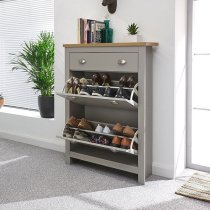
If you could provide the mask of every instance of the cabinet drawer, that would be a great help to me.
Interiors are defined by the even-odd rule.
[[[138,72],[138,53],[70,53],[70,70],[79,71],[86,71],[84,70],[91,71],[107,71],[132,72]]]

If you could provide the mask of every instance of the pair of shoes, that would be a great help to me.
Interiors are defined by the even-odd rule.
[[[72,116],[68,119],[67,124],[72,127],[77,128],[79,123],[80,123],[80,119],[79,121],[76,117]]]
[[[110,139],[104,136],[92,135],[90,141],[93,143],[105,145],[110,145],[111,142]]]
[[[70,125],[68,124],[66,124],[64,129],[63,132],[63,137],[72,138],[73,138],[74,132],[74,130],[72,130]]]
[[[79,94],[81,89],[81,85],[88,85],[89,83],[87,79],[83,78],[80,79],[75,77],[70,77],[66,82],[65,87],[64,85],[64,89],[63,91],[65,90],[66,93],[75,94]]]
[[[93,131],[93,127],[91,123],[84,118],[83,117],[80,121],[79,125],[78,123],[78,128],[86,130],[90,130]]]
[[[93,127],[91,123],[84,118],[83,118],[80,120],[79,120],[73,116],[71,116],[68,120],[67,124],[71,126],[71,127],[78,128],[86,130],[92,130],[93,132]]]
[[[80,84],[79,79],[75,77],[72,77],[66,81],[66,93],[74,94],[78,94],[80,91]]]
[[[128,92],[126,92],[128,91],[122,88],[124,87],[119,87],[117,90],[117,91],[111,88],[112,87],[107,87],[104,94],[104,97],[111,97],[120,98],[124,98],[129,100],[130,98],[130,93]]]
[[[109,86],[111,85],[111,77],[106,73],[102,75],[102,78],[101,75],[98,73],[94,73],[92,77],[92,85],[96,85]]]
[[[123,87],[128,87],[130,88],[135,87],[133,86],[137,83],[134,77],[135,76],[130,76],[128,79],[126,75],[124,75],[120,78],[119,83],[119,85]]]
[[[117,136],[114,136],[112,140],[111,146],[112,145],[114,147],[119,147],[125,149],[130,149],[132,140],[130,140],[126,137],[122,138],[122,139]],[[133,149],[138,150],[138,144],[135,142],[134,141],[132,148]]]
[[[89,143],[90,139],[90,135],[82,131],[76,130],[73,136],[74,139],[76,139],[84,141],[88,141]]]
[[[135,131],[129,126],[128,125],[123,128],[123,127],[120,123],[116,123],[113,128],[114,129],[112,129],[115,134],[118,135],[122,135],[128,137],[132,137],[130,138],[134,137]]]
[[[111,134],[112,132],[110,129],[107,125],[103,128],[100,124],[98,124],[95,130],[96,132],[100,133]]]

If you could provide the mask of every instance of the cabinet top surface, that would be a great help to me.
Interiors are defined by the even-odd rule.
[[[68,48],[73,48],[90,47],[148,47],[157,46],[160,44],[156,42],[131,42],[129,43],[100,43],[84,44],[64,44],[63,47]]]

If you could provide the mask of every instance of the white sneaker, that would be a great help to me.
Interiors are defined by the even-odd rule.
[[[103,131],[103,127],[99,124],[98,124],[95,130],[95,132],[102,133]]]
[[[103,133],[108,134],[112,133],[111,132],[110,128],[107,126],[105,126],[103,130]]]

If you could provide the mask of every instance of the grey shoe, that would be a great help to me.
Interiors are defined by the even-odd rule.
[[[90,141],[90,137],[87,133],[77,130],[76,130],[74,134],[73,138],[76,139],[84,141],[88,141],[89,142]]]
[[[72,130],[69,124],[66,124],[63,132],[63,137],[72,138],[73,138],[74,132],[73,128]]]

